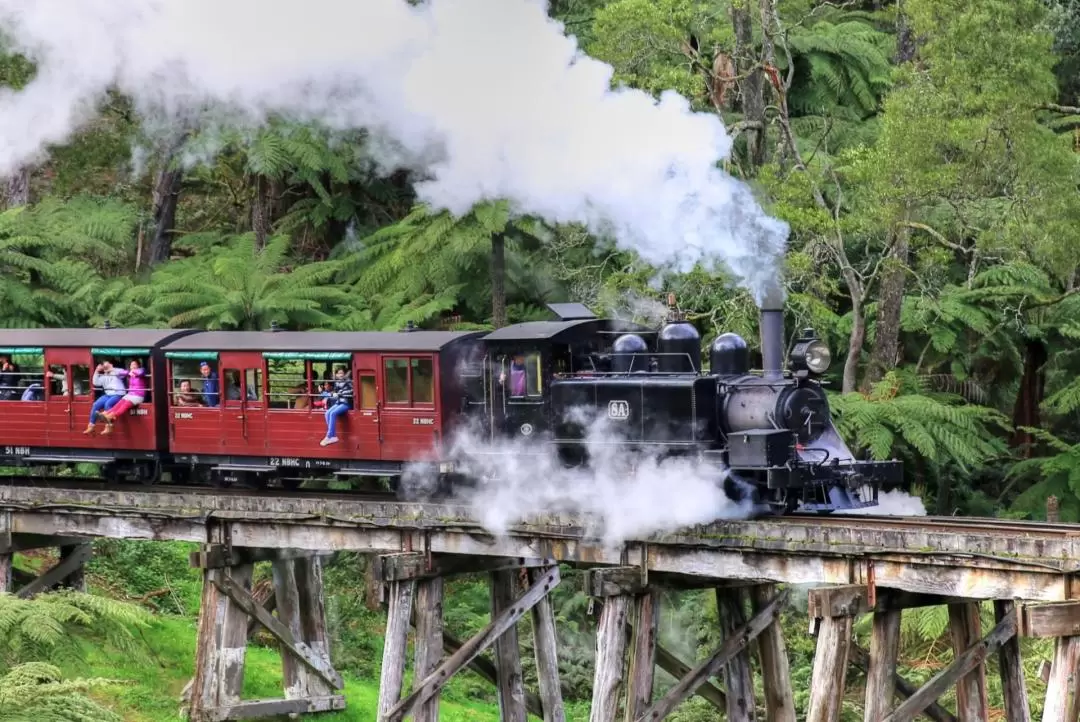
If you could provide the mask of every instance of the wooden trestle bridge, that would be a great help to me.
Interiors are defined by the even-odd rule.
[[[341,709],[342,678],[330,663],[319,554],[348,549],[374,556],[388,607],[378,720],[436,721],[440,690],[454,674],[468,665],[497,685],[502,721],[524,722],[529,713],[548,722],[566,720],[560,690],[554,617],[548,593],[560,583],[559,563],[586,568],[586,590],[600,605],[591,722],[662,720],[691,695],[701,695],[731,720],[796,720],[784,640],[777,620],[791,585],[819,585],[809,593],[811,630],[817,639],[808,721],[838,721],[847,670],[854,665],[867,670],[865,721],[898,722],[918,717],[965,722],[988,721],[985,660],[997,656],[1009,722],[1031,719],[1021,666],[1020,637],[1057,638],[1042,719],[1046,722],[1076,722],[1080,710],[1080,527],[987,520],[896,518],[806,518],[718,523],[608,547],[591,537],[575,518],[534,516],[497,535],[484,530],[467,508],[309,495],[271,495],[0,485],[0,591],[12,591],[11,554],[46,545],[63,549],[57,565],[16,591],[24,597],[78,576],[93,537],[200,542],[204,545],[191,562],[204,570],[196,671],[186,695],[191,720],[233,720]],[[708,658],[692,666],[658,646],[659,588],[715,587],[724,641]],[[898,636],[903,608],[947,603],[956,659],[919,689],[897,675]],[[460,643],[442,632],[443,580],[450,575],[478,572],[491,574],[491,623],[473,638]],[[284,699],[241,701],[245,651],[250,631],[264,626],[282,645]],[[527,613],[533,625],[539,688],[535,694],[524,689],[516,624]],[[256,598],[250,587],[254,562],[273,562],[274,592],[270,600]],[[874,614],[869,650],[852,646],[852,621],[864,612]],[[680,680],[663,698],[653,698],[653,676],[657,665]],[[415,626],[414,685],[403,691],[408,631]],[[980,629],[979,603],[993,599],[997,622],[991,630]],[[755,700],[750,657],[757,653],[765,695]],[[958,712],[945,711],[935,700],[955,686]],[[494,665],[481,655],[493,647]]]

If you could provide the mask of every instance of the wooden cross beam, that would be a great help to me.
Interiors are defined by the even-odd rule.
[[[1015,610],[1008,613],[989,634],[962,653],[947,667],[937,674],[886,718],[882,722],[908,722],[913,719],[944,693],[947,689],[980,665],[1005,642],[1015,636],[1017,629],[1017,615]]]
[[[247,614],[255,618],[290,652],[300,661],[334,689],[343,689],[344,683],[339,673],[329,666],[326,661],[315,655],[309,647],[295,638],[291,631],[260,604],[230,576],[224,575],[220,578],[212,577],[211,581],[219,590],[230,598]]]
[[[958,722],[954,715],[934,701],[921,712],[935,722]],[[908,699],[918,691],[916,687],[911,684],[898,673],[894,673],[895,694],[903,700]],[[869,669],[869,655],[867,651],[852,642],[850,646],[850,654],[853,664],[865,670]]]
[[[469,640],[453,655],[447,659],[422,681],[415,691],[392,707],[383,718],[386,722],[399,722],[412,713],[417,706],[436,694],[449,682],[450,678],[489,647],[556,586],[561,582],[558,567],[552,567],[527,590],[516,602],[493,617],[490,624]]]
[[[376,581],[385,582],[415,580],[452,576],[460,574],[502,571],[524,568],[547,567],[558,564],[554,559],[514,557],[483,557],[449,554],[427,554],[416,552],[405,552],[393,554],[377,555],[373,561],[373,575]]]
[[[700,663],[661,699],[655,703],[634,722],[650,722],[664,718],[693,693],[704,681],[713,676],[740,652],[747,648],[752,641],[760,635],[763,630],[778,619],[784,602],[790,593],[786,588],[748,622],[736,629],[714,654]]]
[[[77,546],[71,554],[17,592],[19,598],[29,598],[55,586],[81,568],[92,555],[92,549],[91,544],[85,543]]]

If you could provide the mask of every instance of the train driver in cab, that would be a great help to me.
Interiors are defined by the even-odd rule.
[[[509,384],[510,395],[514,397],[522,397],[527,395],[527,372],[525,362],[525,356],[521,351],[516,351],[512,357],[509,371],[510,385]],[[507,377],[505,370],[501,373],[499,381],[505,388]]]

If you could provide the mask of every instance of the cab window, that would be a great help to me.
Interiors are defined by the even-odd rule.
[[[510,399],[535,400],[542,397],[542,358],[540,352],[516,352],[503,357],[500,363],[500,375],[506,394]]]

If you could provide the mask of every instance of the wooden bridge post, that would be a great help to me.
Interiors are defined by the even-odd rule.
[[[345,698],[334,692],[343,688],[343,680],[330,664],[320,563],[312,551],[232,548],[216,526],[211,528],[212,538],[219,543],[205,545],[203,551],[192,553],[191,565],[203,569],[204,580],[198,627],[195,675],[185,692],[191,722],[209,722],[323,712],[345,709]],[[284,699],[241,701],[250,619],[255,619],[280,643],[284,678]],[[272,561],[278,617],[274,617],[252,593],[254,563]]]
[[[1042,722],[1076,722],[1080,717],[1080,632],[1080,601],[1073,600],[1064,602],[1016,605],[1019,637],[1056,637],[1055,649],[1049,675]],[[1005,700],[1010,709],[1016,708],[1020,714],[1026,714],[1027,700],[1025,695],[1021,700]],[[1005,686],[1006,692],[1012,689],[1016,693],[1023,693],[1023,686],[1016,690],[1015,674]]]
[[[758,642],[764,694],[768,722],[796,722],[793,691],[791,683],[790,668],[779,616],[777,621],[765,629],[758,638]],[[754,615],[759,614],[776,595],[776,586],[772,584],[761,584],[752,588],[751,595],[752,610]]]
[[[501,722],[525,722],[526,718],[525,695],[519,642],[516,625],[511,625],[499,636],[494,645],[497,674],[497,687]],[[491,594],[491,618],[495,619],[499,614],[512,608],[517,597],[518,570],[499,570],[491,572],[490,580]]]
[[[559,673],[556,629],[554,611],[550,597],[546,596],[531,609],[531,615],[534,644],[534,653],[544,722],[565,722],[565,714]],[[530,586],[536,584],[549,568],[529,568],[527,572]],[[526,700],[528,705],[528,694]]]
[[[838,722],[845,688],[849,648],[852,636],[853,620],[859,606],[852,606],[849,601],[856,588],[848,587],[835,587],[810,590],[808,608],[812,633],[816,634],[817,641],[812,676],[810,701],[807,722]]]
[[[633,608],[629,665],[625,722],[635,722],[652,703],[659,632],[660,594],[655,587],[636,597]]]
[[[735,654],[724,668],[724,676],[726,691],[727,721],[732,722],[753,722],[756,716],[756,710],[752,670],[750,662],[750,651],[748,647]],[[732,638],[735,631],[745,625],[747,619],[746,606],[747,596],[745,588],[733,587],[716,588],[715,593],[722,640],[727,640]]]
[[[645,591],[641,569],[637,567],[615,567],[587,570],[585,577],[585,590],[590,597],[602,599],[602,608],[597,630],[593,696],[589,722],[616,722],[624,686],[630,613],[635,603],[635,597]],[[630,692],[629,698],[651,695],[651,688],[647,694],[641,690]]]
[[[982,722],[988,719],[988,708],[985,672],[985,665],[979,664],[970,672],[956,682],[957,714],[959,722]],[[962,602],[948,604],[951,634],[953,642],[954,653],[957,657],[980,640],[981,632],[979,602]]]
[[[13,593],[22,598],[29,598],[58,587],[65,587],[85,593],[86,588],[83,567],[92,554],[92,544],[83,538],[34,534],[14,534],[9,531],[9,514],[0,514],[0,593]],[[37,577],[19,572],[13,567],[15,552],[41,549],[58,547],[59,559],[53,566],[41,572]]]

